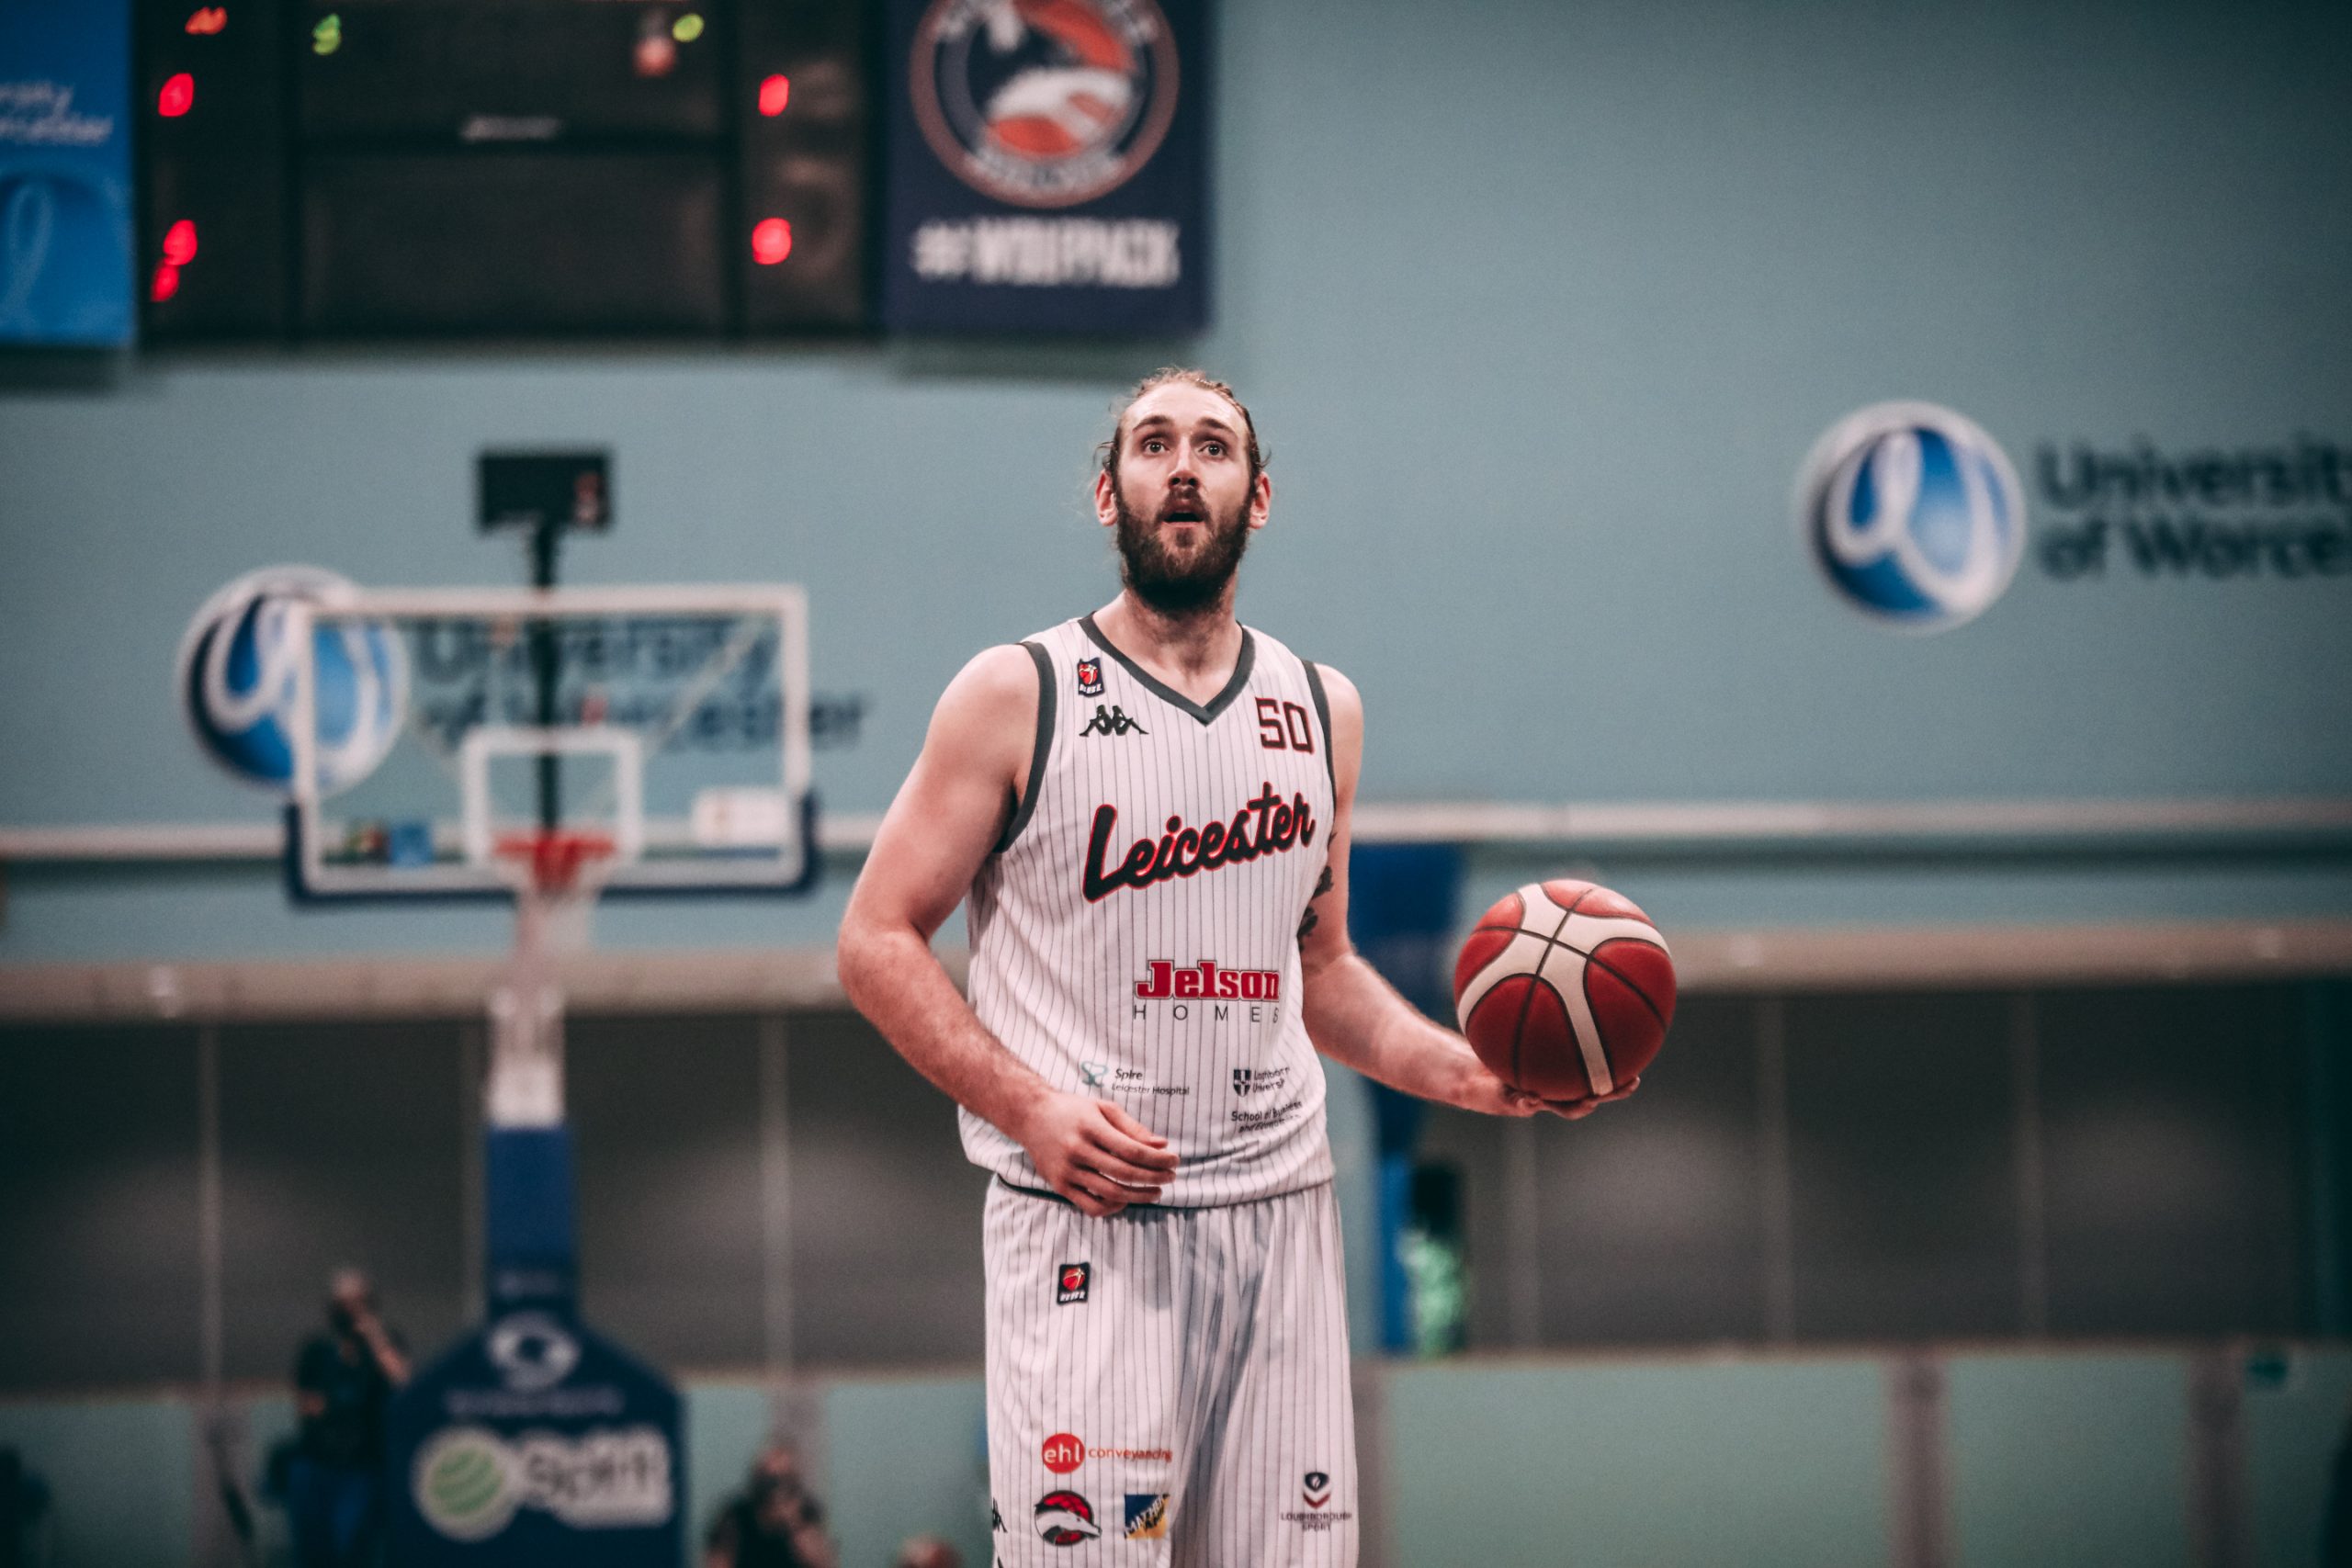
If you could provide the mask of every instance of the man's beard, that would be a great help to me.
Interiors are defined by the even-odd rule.
[[[1123,582],[1148,607],[1170,616],[1194,614],[1218,603],[1232,581],[1250,541],[1245,502],[1227,520],[1209,515],[1204,503],[1198,503],[1211,535],[1206,544],[1187,562],[1179,562],[1165,542],[1158,517],[1144,517],[1130,510],[1122,493],[1115,497],[1116,515],[1115,542],[1121,559]]]

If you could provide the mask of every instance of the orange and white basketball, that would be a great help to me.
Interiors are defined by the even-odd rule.
[[[1564,1104],[1608,1093],[1641,1074],[1654,1058],[1672,1021],[1678,990],[1671,958],[1657,929],[1634,904],[1613,891],[1579,880],[1555,879],[1521,887],[1488,908],[1465,941],[1455,969],[1454,990],[1459,1024],[1483,1063],[1508,1084],[1549,1101]]]

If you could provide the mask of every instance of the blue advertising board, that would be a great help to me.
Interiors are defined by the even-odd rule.
[[[0,344],[111,346],[130,344],[133,333],[131,182],[129,115],[130,31],[128,0],[7,0],[0,8]]]
[[[889,85],[888,186],[883,272],[883,322],[890,330],[987,333],[1169,333],[1201,330],[1208,319],[1209,0],[892,0],[884,79]]]
[[[686,1481],[679,1396],[663,1377],[580,1322],[573,1302],[574,1246],[569,1132],[558,1127],[489,1130],[485,1175],[490,1303],[487,1324],[437,1357],[398,1393],[388,1419],[390,1562],[409,1568],[680,1568]]]

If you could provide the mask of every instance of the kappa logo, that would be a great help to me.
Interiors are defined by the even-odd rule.
[[[1080,696],[1099,696],[1105,691],[1100,657],[1081,659],[1077,661],[1076,670],[1078,689]]]
[[[1138,722],[1125,714],[1123,708],[1115,704],[1106,706],[1098,704],[1093,716],[1080,731],[1081,738],[1093,735],[1123,736],[1130,732],[1148,735],[1148,731]]]
[[[1087,1301],[1091,1279],[1091,1262],[1062,1263],[1057,1269],[1056,1304],[1081,1303]]]
[[[1035,1516],[1037,1531],[1050,1544],[1063,1548],[1101,1537],[1101,1530],[1095,1522],[1091,1501],[1071,1490],[1057,1490],[1041,1498],[1035,1506]]]
[[[1168,133],[1179,97],[1179,61],[1168,21],[1152,0],[933,0],[917,27],[910,62],[911,107],[927,145],[945,169],[986,197],[1021,207],[1053,209],[1091,200],[1123,186],[1148,164]]]
[[[1155,1540],[1168,1539],[1169,1509],[1170,1498],[1168,1493],[1157,1494],[1125,1494],[1124,1526],[1125,1539],[1131,1540]]]

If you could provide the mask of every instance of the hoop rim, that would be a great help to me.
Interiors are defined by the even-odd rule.
[[[492,857],[503,874],[520,891],[543,897],[592,896],[601,889],[604,878],[616,863],[617,842],[614,834],[601,829],[560,828],[498,833],[492,842]]]

